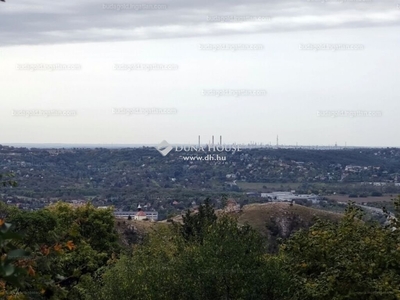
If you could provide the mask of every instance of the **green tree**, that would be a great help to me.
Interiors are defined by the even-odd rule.
[[[293,276],[294,281],[297,285],[300,299],[355,299],[382,299],[389,300],[399,299],[400,295],[400,236],[398,230],[392,230],[399,227],[397,221],[393,220],[390,226],[384,228],[378,224],[363,223],[362,218],[363,214],[354,204],[350,204],[342,220],[337,224],[320,220],[308,230],[302,230],[293,235],[281,248],[286,261],[286,268]]]
[[[214,209],[209,198],[204,201],[204,204],[200,205],[197,213],[194,213],[189,210],[187,212],[183,217],[183,224],[173,223],[178,229],[183,238],[187,241],[196,241],[201,243],[204,237],[207,228],[215,223],[217,219]]]
[[[16,243],[21,237],[11,229],[12,225],[10,223],[6,223],[1,218],[0,223],[0,291],[0,296],[4,296],[7,294],[6,289],[6,283],[11,284],[11,291],[22,286],[22,279],[27,272],[24,268],[18,266],[17,262],[20,260],[28,257],[28,252],[18,248]],[[10,291],[10,287],[8,290]]]
[[[91,204],[76,208],[64,203],[58,203],[45,209],[31,212],[19,211],[13,211],[9,216],[10,220],[15,223],[16,232],[23,234],[19,244],[24,249],[28,249],[32,253],[29,258],[18,262],[28,270],[29,276],[25,277],[20,291],[33,293],[29,299],[42,299],[42,297],[54,299],[79,299],[80,296],[74,288],[79,283],[81,276],[94,274],[121,251],[118,241],[118,237],[114,227],[115,218],[111,210],[105,210],[97,209]]]
[[[195,299],[289,299],[290,291],[290,274],[283,271],[283,260],[279,257],[273,257],[266,254],[264,241],[257,232],[247,225],[242,226],[238,225],[237,220],[227,215],[216,216],[208,199],[199,209],[198,213],[186,214],[182,224],[176,224],[172,227],[168,224],[159,228],[150,235],[143,245],[135,247],[131,256],[124,256],[105,272],[101,279],[85,278],[85,285],[81,288],[86,292],[85,299]]]

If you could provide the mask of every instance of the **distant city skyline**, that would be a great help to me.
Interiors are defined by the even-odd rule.
[[[53,143],[0,143],[0,145],[7,146],[19,147],[24,148],[117,148],[126,147],[130,148],[149,147],[154,147],[158,144],[95,144]],[[289,144],[283,144],[278,146],[260,142],[261,143],[238,143],[234,142],[232,143],[222,144],[225,145],[238,145],[247,148],[294,148],[292,149],[299,148],[299,149],[304,148],[337,149],[372,148],[400,148],[400,147],[390,146],[374,146],[346,145],[348,144],[341,145],[337,144],[329,145],[317,145],[319,144],[311,145]],[[191,146],[197,146],[198,144],[193,143],[189,144],[179,143],[172,143],[170,144],[182,146],[184,145]],[[208,143],[204,144],[202,142],[202,146],[210,145]]]

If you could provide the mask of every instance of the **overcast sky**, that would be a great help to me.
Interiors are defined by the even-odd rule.
[[[15,143],[154,144],[166,140],[171,143],[196,143],[199,134],[206,143],[213,136],[223,135],[225,143],[275,143],[278,134],[280,144],[329,145],[380,146],[400,146],[399,132],[400,122],[400,1],[256,1],[220,0],[145,2],[101,2],[90,0],[71,0],[62,2],[46,0],[8,0],[0,5],[0,144]]]

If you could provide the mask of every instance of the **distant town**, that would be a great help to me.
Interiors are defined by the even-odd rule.
[[[99,207],[113,207],[115,214],[134,218],[139,204],[150,220],[162,220],[188,209],[193,209],[206,197],[211,198],[218,207],[222,207],[221,194],[233,199],[241,206],[248,204],[281,201],[294,201],[305,204],[318,205],[320,201],[332,199],[341,202],[348,200],[354,200],[371,203],[390,200],[390,195],[400,192],[400,148],[365,148],[315,149],[282,147],[245,148],[240,152],[226,153],[227,161],[186,161],[182,159],[182,153],[173,151],[164,157],[153,147],[111,149],[101,148],[28,148],[8,146],[0,146],[0,168],[3,173],[13,174],[13,179],[18,182],[18,187],[1,187],[0,196],[2,201],[26,210],[35,210],[59,201],[80,205],[90,202]]]

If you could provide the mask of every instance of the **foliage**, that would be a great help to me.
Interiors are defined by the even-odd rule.
[[[192,213],[189,209],[183,217],[183,225],[175,224],[180,232],[183,238],[188,241],[196,241],[201,243],[208,228],[216,223],[217,217],[215,214],[209,198],[204,201],[204,204],[199,207],[197,213]]]
[[[0,296],[5,296],[11,293],[15,293],[15,288],[21,287],[21,278],[27,273],[27,269],[24,268],[15,262],[19,262],[28,256],[27,252],[23,250],[18,248],[14,243],[21,237],[11,230],[12,226],[10,223],[5,223],[4,220],[0,219],[0,288]],[[7,291],[7,284],[9,285]]]
[[[71,291],[78,284],[81,277],[86,274],[93,274],[104,266],[110,258],[116,255],[121,249],[118,243],[117,235],[114,226],[114,217],[111,210],[105,210],[97,209],[90,204],[75,208],[65,203],[58,203],[48,208],[34,212],[22,211],[13,211],[8,217],[13,224],[16,232],[20,233],[22,237],[19,242],[19,246],[31,252],[30,256],[16,261],[14,265],[19,265],[26,269],[26,277],[18,273],[20,285],[18,291],[23,295],[29,295],[29,299],[71,299],[80,295],[71,296]],[[13,282],[13,286],[7,286],[7,290],[14,287],[17,282]]]
[[[399,299],[400,295],[400,238],[399,231],[392,228],[398,228],[398,222],[393,220],[390,226],[382,227],[377,224],[367,224],[362,221],[362,213],[354,204],[350,204],[343,219],[337,224],[321,220],[307,231],[303,230],[298,232],[282,246],[281,250],[286,260],[286,267],[294,276],[295,282],[299,286],[300,298],[305,299],[363,299]]]
[[[18,186],[17,182],[11,179],[12,178],[16,176],[12,173],[7,173],[5,174],[0,174],[0,185],[4,187],[9,186],[13,187],[17,187]]]
[[[283,299],[289,290],[289,274],[281,271],[282,260],[277,257],[270,257],[265,254],[265,245],[258,233],[248,226],[238,226],[237,220],[225,215],[217,218],[208,200],[200,206],[198,214],[186,214],[183,225],[163,227],[153,233],[143,246],[137,246],[130,257],[124,256],[97,281],[87,278],[86,285],[87,294],[84,299],[215,299]]]

